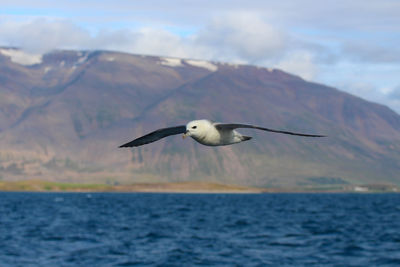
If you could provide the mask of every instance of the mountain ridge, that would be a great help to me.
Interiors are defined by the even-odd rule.
[[[14,62],[0,52],[0,153],[0,177],[7,180],[38,178],[64,182],[88,181],[133,183],[131,182],[171,182],[197,180],[232,183],[253,186],[295,186],[312,183],[318,186],[318,180],[333,181],[337,178],[351,184],[382,182],[400,184],[400,116],[385,106],[371,102],[325,85],[305,81],[299,77],[282,71],[246,65],[238,65],[163,57],[135,55],[105,51],[58,51],[42,56],[42,63],[26,66]],[[225,122],[249,123],[271,128],[329,135],[326,140],[310,140],[246,130],[240,131],[254,137],[252,141],[229,147],[212,148],[204,147],[192,141],[179,141],[179,137],[172,137],[132,150],[116,149],[124,142],[159,128],[184,124],[188,121],[202,118]]]

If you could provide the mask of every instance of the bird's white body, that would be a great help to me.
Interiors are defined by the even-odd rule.
[[[209,146],[217,146],[228,145],[241,142],[250,139],[243,136],[235,130],[227,129],[218,129],[214,126],[217,124],[211,122],[207,120],[196,120],[189,122],[186,126],[187,130],[183,137],[189,136],[201,144]]]

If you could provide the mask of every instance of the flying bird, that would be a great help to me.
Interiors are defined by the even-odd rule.
[[[159,129],[136,139],[120,146],[121,147],[136,147],[157,141],[168,136],[180,134],[183,134],[183,138],[190,136],[199,143],[208,146],[223,146],[243,142],[251,139],[252,137],[243,135],[236,131],[237,128],[249,128],[272,132],[277,133],[308,137],[326,137],[323,135],[305,134],[271,129],[252,125],[232,123],[227,124],[221,123],[214,123],[208,120],[194,120],[185,125],[178,126]]]

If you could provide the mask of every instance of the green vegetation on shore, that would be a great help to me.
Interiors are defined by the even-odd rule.
[[[122,185],[90,184],[67,183],[53,182],[38,180],[25,180],[23,181],[0,181],[0,191],[12,191],[19,192],[17,191],[46,192],[166,192],[199,193],[203,192],[216,193],[220,192],[223,193],[260,193],[264,191],[262,189],[256,188],[222,184],[209,182],[185,182],[163,183],[141,183]]]
[[[111,190],[112,186],[107,185],[103,184],[85,184],[67,183],[53,182],[38,180],[24,180],[22,181],[0,181],[0,191],[22,191],[45,192],[47,191],[64,192],[62,191],[69,192],[69,191],[74,192],[87,191],[94,192],[98,191],[98,192]]]
[[[39,180],[25,180],[21,181],[0,181],[0,191],[19,192],[143,192],[166,193],[261,193],[272,192],[277,193],[281,192],[292,193],[305,193],[309,192],[320,193],[345,192],[368,193],[389,193],[400,192],[400,188],[394,185],[386,184],[354,185],[333,186],[329,185],[325,186],[314,186],[290,188],[261,188],[232,185],[210,182],[193,181],[187,182],[150,183],[139,183],[119,185],[76,183],[64,183]]]

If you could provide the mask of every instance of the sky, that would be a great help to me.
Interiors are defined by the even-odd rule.
[[[306,80],[325,84],[361,97],[367,100],[380,103],[388,106],[400,114],[400,0],[339,0],[331,1],[305,0],[299,1],[277,0],[203,0],[199,1],[179,0],[162,1],[158,0],[137,1],[133,0],[96,1],[66,0],[5,1],[0,0],[0,46],[18,47],[30,53],[41,54],[57,49],[90,50],[110,50],[140,54],[163,56],[255,65],[271,68],[277,68],[300,76]]]

